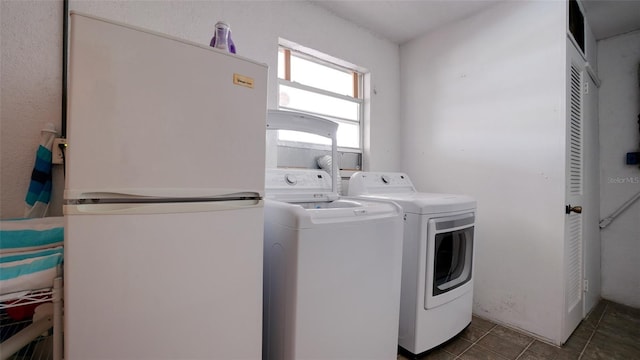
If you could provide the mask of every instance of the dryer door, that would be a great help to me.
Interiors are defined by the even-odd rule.
[[[461,215],[430,219],[428,224],[426,284],[425,291],[425,309],[429,309],[446,303],[472,290],[473,249],[474,225],[475,217],[473,213],[467,213]]]

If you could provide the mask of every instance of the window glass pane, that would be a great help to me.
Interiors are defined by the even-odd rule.
[[[318,135],[305,132],[296,131],[288,130],[278,130],[278,139],[284,141],[301,142],[315,144],[319,144],[331,146],[331,139],[323,136]]]
[[[353,123],[339,122],[337,133],[337,147],[359,148],[360,144],[359,128],[359,124]]]
[[[355,148],[359,148],[359,125],[345,122],[338,122],[337,139],[337,147]],[[325,145],[331,146],[331,139],[326,137],[321,136],[304,132],[285,130],[278,130],[278,139],[282,141],[300,142],[305,143]]]
[[[307,111],[318,114],[325,114],[329,116],[342,118],[357,121],[359,120],[359,105],[358,103],[332,97],[304,90],[298,89],[284,85],[279,85],[279,106],[295,110]]]
[[[345,71],[304,59],[291,54],[291,81],[333,92],[339,94],[349,96],[353,96],[353,76],[351,71]]]

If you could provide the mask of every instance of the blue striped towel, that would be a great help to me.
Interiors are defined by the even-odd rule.
[[[33,218],[9,220],[0,220],[0,255],[8,253],[22,252],[54,247],[63,245],[64,237],[64,217],[59,216],[57,217]]]
[[[0,294],[4,295],[17,292],[29,290],[35,290],[52,287],[53,280],[58,274],[58,266],[63,262],[63,246],[51,249],[5,255],[0,255]]]
[[[58,275],[58,268],[63,260],[64,218],[61,216],[44,218],[30,219],[0,220],[0,301],[4,301],[4,295],[17,292],[51,287],[53,279]],[[11,295],[5,299],[13,299]]]
[[[52,146],[56,135],[56,131],[54,125],[50,123],[41,131],[41,140],[37,152],[33,171],[32,172],[29,186],[25,201],[26,202],[25,217],[33,218],[38,217],[44,217],[47,211],[51,195],[52,183]]]

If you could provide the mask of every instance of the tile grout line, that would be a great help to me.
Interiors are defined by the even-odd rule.
[[[493,325],[490,329],[486,331],[486,333],[479,337],[476,341],[472,342],[472,344],[458,355],[456,356],[455,356],[454,360],[456,359],[460,359],[460,357],[464,354],[470,349],[474,346],[485,337],[495,328],[499,325],[496,324],[493,324]]]
[[[515,359],[516,360],[520,359],[525,352],[531,347],[536,340],[534,339],[532,339],[530,343],[521,351]]]
[[[597,330],[597,329],[601,322],[608,308],[609,304],[607,303],[604,308],[602,313],[599,318],[590,336],[582,350],[577,360],[581,360],[587,348],[595,334]]]

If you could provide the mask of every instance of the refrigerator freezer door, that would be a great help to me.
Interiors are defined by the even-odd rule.
[[[267,71],[267,67],[237,56],[220,52],[211,48],[124,25],[78,14],[71,14],[68,134],[66,190],[72,193],[104,191],[127,193],[132,189],[213,189],[219,194],[253,191],[263,194]]]
[[[65,215],[65,360],[120,359],[261,359],[263,219],[262,207],[239,210],[169,214],[111,215]]]

